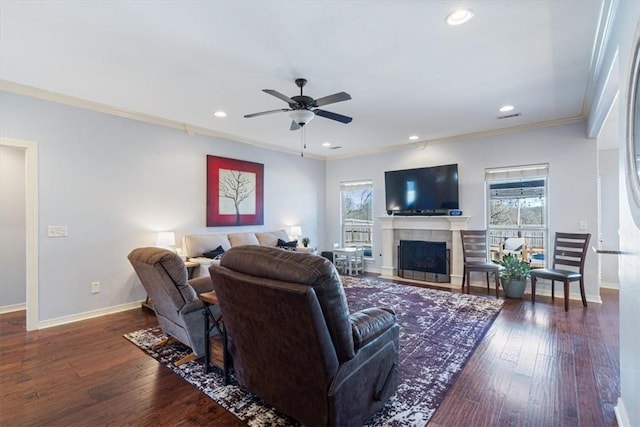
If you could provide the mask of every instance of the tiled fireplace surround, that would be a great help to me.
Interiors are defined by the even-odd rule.
[[[447,247],[450,251],[450,268],[451,284],[458,285],[462,284],[463,261],[461,240],[459,230],[467,229],[467,224],[470,217],[466,216],[383,216],[378,217],[382,225],[382,255],[381,278],[397,278],[397,249],[400,240],[420,240],[434,242],[446,242]]]

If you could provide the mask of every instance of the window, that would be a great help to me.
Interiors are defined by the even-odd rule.
[[[372,257],[373,209],[373,183],[370,179],[365,181],[349,182],[340,183],[341,212],[341,246],[364,246],[365,257]]]
[[[485,178],[487,189],[487,227],[489,231],[492,259],[502,258],[505,254],[513,254],[530,263],[532,267],[544,267],[547,244],[547,196],[548,164],[508,168],[492,169],[485,170]]]

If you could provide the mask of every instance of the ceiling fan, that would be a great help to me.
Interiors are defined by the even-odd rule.
[[[300,88],[300,96],[289,97],[273,89],[263,89],[263,91],[288,103],[289,109],[278,109],[245,115],[244,117],[248,118],[281,112],[288,112],[292,120],[290,131],[299,129],[312,120],[316,115],[343,123],[350,123],[353,118],[317,108],[329,104],[348,100],[352,99],[348,93],[342,92],[316,99],[303,95],[303,87],[308,83],[306,79],[300,78],[295,80],[295,84]]]

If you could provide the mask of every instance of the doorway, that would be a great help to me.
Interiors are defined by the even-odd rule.
[[[15,140],[2,138],[0,141],[0,145],[5,146],[12,147],[24,150],[25,174],[25,216],[26,252],[26,325],[27,331],[38,329],[39,325],[38,312],[38,184],[37,173],[38,167],[37,144],[32,141]]]

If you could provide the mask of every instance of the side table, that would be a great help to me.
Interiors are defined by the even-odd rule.
[[[211,339],[214,339],[214,345],[218,344],[217,348],[221,347],[222,359],[221,364],[218,356],[217,364],[223,371],[223,384],[227,386],[230,382],[230,357],[227,350],[227,335],[224,327],[223,320],[221,315],[215,316],[211,308],[218,305],[218,301],[217,296],[214,291],[199,294],[199,298],[204,304],[203,317],[204,315],[204,334],[206,342],[205,345],[205,373],[209,373],[211,369]],[[216,329],[220,332],[221,344],[219,337],[209,338],[210,327],[210,317],[214,321]]]
[[[310,247],[298,246],[295,251],[301,253],[313,254],[316,255],[317,253],[317,248],[308,246]]]

